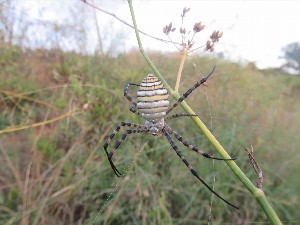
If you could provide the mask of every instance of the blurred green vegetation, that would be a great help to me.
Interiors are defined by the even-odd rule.
[[[0,111],[0,130],[16,126],[41,122],[63,114],[68,111],[77,110],[71,117],[41,127],[0,135],[0,224],[177,224],[207,224],[210,217],[213,224],[231,223],[237,224],[267,221],[257,203],[242,186],[223,162],[209,160],[199,156],[178,144],[185,156],[202,177],[219,193],[228,200],[239,206],[240,210],[234,210],[215,197],[199,182],[192,176],[164,138],[160,138],[144,135],[129,136],[120,147],[114,157],[114,163],[127,177],[117,178],[111,169],[102,147],[106,137],[120,121],[143,123],[142,119],[131,113],[128,109],[130,104],[123,96],[123,87],[127,80],[139,83],[150,70],[137,51],[133,51],[113,57],[102,55],[86,56],[58,50],[22,50],[16,46],[3,45],[0,51]],[[238,156],[237,163],[255,184],[256,177],[243,148],[253,146],[255,157],[264,172],[263,188],[282,221],[293,221],[298,219],[300,174],[299,166],[300,100],[300,77],[287,75],[282,72],[273,70],[257,70],[253,64],[244,66],[225,61],[200,57],[189,58],[184,68],[180,93],[186,90],[216,65],[216,71],[208,82],[208,87],[196,90],[187,100],[216,137],[232,156]],[[216,155],[209,143],[193,125],[191,120],[186,117],[170,121],[169,125],[189,141],[206,152]],[[148,54],[169,83],[174,87],[178,67],[180,60],[179,56],[162,54],[153,52]],[[133,86],[130,92],[134,96],[136,90]],[[13,95],[3,91],[10,91],[20,96]],[[21,96],[31,97],[32,101]],[[41,101],[50,105],[40,104]],[[179,106],[176,112],[181,111]]]

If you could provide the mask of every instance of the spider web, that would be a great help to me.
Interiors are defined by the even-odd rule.
[[[127,179],[127,175],[129,175],[132,167],[136,160],[132,160],[126,167],[124,170],[125,177],[117,182],[113,189],[109,194],[107,198],[104,202],[99,204],[100,208],[97,214],[90,225],[93,225],[96,220],[97,220],[98,216],[102,214],[113,200],[114,196],[119,190],[118,188],[122,182],[123,182]],[[199,89],[203,89],[200,91],[205,95],[205,99],[207,106],[207,110],[209,113],[209,127],[211,131],[213,128],[213,120],[214,118],[212,114],[211,104],[209,99],[209,95],[207,89],[202,87]],[[213,207],[214,195],[215,194],[211,193],[209,211],[210,216],[209,214],[207,225],[208,223],[208,225],[212,223],[213,213]],[[213,190],[215,190],[214,186],[216,182],[216,172],[214,168],[215,168],[215,160],[211,160],[212,168],[213,168],[212,175],[212,180],[213,181],[209,182]],[[138,156],[144,148],[147,143],[142,146],[138,152]],[[196,76],[196,80],[198,80],[200,76],[199,74],[195,74]],[[201,74],[201,79],[205,76]],[[193,138],[190,140],[193,141]]]
[[[202,93],[205,97],[206,106],[205,107],[208,113],[209,126],[210,130],[214,130],[216,127],[215,121],[222,120],[222,118],[214,116],[214,111],[212,105],[216,104],[210,99],[210,95],[211,91],[209,88],[203,87],[198,90],[198,92]],[[218,85],[220,82],[220,76],[230,76],[231,70],[226,72],[216,72],[212,78],[209,82],[209,87],[213,85]],[[249,101],[250,108],[246,110],[251,113],[255,110],[256,105],[255,98],[253,95],[253,89],[250,84],[249,92],[246,97]],[[211,192],[210,196],[209,215],[207,219],[207,225],[214,224],[213,213],[214,202],[215,198]],[[212,187],[214,191],[218,171],[215,170],[215,164],[214,160],[211,160],[212,170],[212,180],[208,182]],[[118,185],[123,181],[119,181],[113,191],[110,195],[106,201],[101,207],[101,208],[98,212],[97,216],[103,212],[106,205],[109,204],[109,198],[113,197],[114,192],[118,192]],[[243,222],[243,224],[268,224],[268,222],[260,220],[260,221],[247,222]],[[299,220],[290,220],[288,221],[282,221],[285,223],[290,223],[290,224],[299,222]],[[132,161],[130,165],[129,164],[125,172],[128,172],[134,161]],[[243,130],[254,130],[259,128],[248,127]],[[220,224],[232,224],[232,222],[223,222]],[[272,127],[267,127],[266,125],[266,129],[272,129]],[[199,75],[195,78],[198,79]],[[259,125],[262,127],[265,125]],[[142,151],[140,149],[139,153]],[[252,181],[255,182],[255,180]]]

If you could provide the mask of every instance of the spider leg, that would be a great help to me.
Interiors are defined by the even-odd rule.
[[[178,113],[180,114],[176,114],[166,117],[165,120],[169,120],[180,117],[186,116],[190,117],[191,116],[199,116],[197,114],[193,114],[183,113]]]
[[[134,99],[128,94],[129,88],[130,85],[139,86],[141,85],[139,84],[132,83],[127,81],[124,88],[124,95],[128,100],[129,101],[132,103],[136,103],[132,100]]]
[[[105,151],[106,153],[111,166],[114,172],[118,177],[122,175],[117,169],[112,161],[113,154],[114,154],[117,149],[118,149],[121,144],[126,138],[128,134],[139,133],[147,132],[147,130],[145,129],[134,129],[136,130],[128,129],[130,130],[126,130],[126,131],[122,136],[116,143],[112,151],[110,152],[107,151],[107,146],[109,145],[104,146]],[[140,125],[138,125],[142,127],[144,126]]]
[[[112,151],[111,153],[106,152],[109,162],[111,166],[111,167],[116,175],[117,176],[119,177],[122,176],[122,173],[120,173],[113,163],[111,159],[113,154],[112,155]]]
[[[185,99],[198,87],[207,81],[208,79],[213,73],[216,67],[217,66],[214,66],[211,72],[205,77],[198,81],[197,82],[194,86],[193,86],[180,97],[167,111],[166,114],[170,113],[174,108],[175,108]]]
[[[130,85],[139,86],[140,86],[139,84],[131,83],[127,81],[124,88],[124,95],[128,100],[128,101],[132,103],[132,104],[129,109],[132,112],[138,115],[140,115],[140,114],[136,109],[137,104],[129,94],[128,95],[129,87]]]
[[[120,130],[121,127],[126,127],[124,126],[130,127],[134,127],[139,129],[140,130],[145,129],[144,125],[137,124],[126,122],[121,122],[116,128],[110,135],[103,146],[105,151],[107,155],[111,166],[117,176],[121,175],[121,174],[116,168],[112,162],[111,160],[113,153],[108,153],[107,149],[109,144],[110,144],[112,140],[115,136]],[[118,144],[117,148],[119,147],[120,143],[117,142],[115,146],[115,149],[117,144]],[[124,136],[123,134],[122,138]],[[125,137],[124,140],[126,137],[125,135]],[[114,149],[113,151],[115,151]]]
[[[121,127],[125,127],[125,126],[138,128],[139,129],[143,129],[146,127],[143,125],[127,122],[120,122],[122,123],[118,124],[114,131],[110,134],[106,141],[104,145],[104,149],[106,150],[108,146],[114,137],[120,130]]]
[[[165,129],[162,130],[162,131],[164,134],[166,138],[167,138],[173,149],[183,162],[194,176],[208,189],[219,198],[229,205],[233,207],[234,208],[238,209],[239,208],[228,201],[226,200],[222,197],[209,186],[198,174],[193,168],[191,164],[187,161],[178,148],[175,143],[172,139],[171,137]]]
[[[134,114],[140,115],[140,114],[137,110],[137,103],[134,102],[130,107],[129,109],[132,113],[136,113]]]
[[[200,154],[205,157],[210,159],[221,160],[234,160],[238,159],[236,157],[232,158],[222,158],[214,157],[207,153],[206,153],[199,149],[187,142],[184,138],[171,128],[168,126],[166,126],[167,131],[171,134],[173,134],[175,138],[185,145],[185,146],[199,154]]]

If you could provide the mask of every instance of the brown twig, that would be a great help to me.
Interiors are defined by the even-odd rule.
[[[183,68],[186,57],[188,52],[187,53],[186,49],[183,49],[182,54],[182,56],[179,69],[178,72],[176,83],[175,88],[175,92],[178,92],[179,88],[179,86],[181,78]]]
[[[257,188],[262,189],[263,179],[263,173],[261,169],[256,161],[254,157],[253,147],[251,145],[251,151],[249,151],[249,150],[245,148],[246,153],[247,152],[250,163],[252,165],[258,179],[256,185]]]
[[[124,24],[132,28],[133,29],[134,29],[133,25],[130,24],[120,18],[114,14],[105,10],[102,9],[97,6],[91,2],[87,0],[81,0],[81,1],[90,6],[104,13],[113,17]],[[167,40],[156,37],[148,34],[140,30],[138,30],[138,32],[153,39],[166,43],[172,43],[172,41]]]
[[[46,102],[33,98],[31,98],[27,96],[24,95],[26,94],[22,94],[7,90],[1,90],[0,88],[0,93],[3,93],[7,95],[7,98],[17,98],[26,99],[24,100],[35,102],[37,104],[39,104],[53,109],[57,110],[60,109],[55,106]]]
[[[51,119],[44,121],[32,124],[27,125],[23,125],[14,127],[9,127],[5,129],[1,130],[0,129],[0,134],[7,133],[15,132],[18,131],[33,128],[46,125],[63,119],[72,115],[76,111],[70,111]]]

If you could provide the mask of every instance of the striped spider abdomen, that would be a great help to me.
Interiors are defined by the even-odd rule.
[[[148,74],[143,80],[140,85],[140,87],[137,93],[137,106],[138,110],[143,118],[148,121],[153,122],[158,122],[164,118],[168,109],[169,105],[169,97],[167,89],[166,89],[158,78],[152,74]]]

